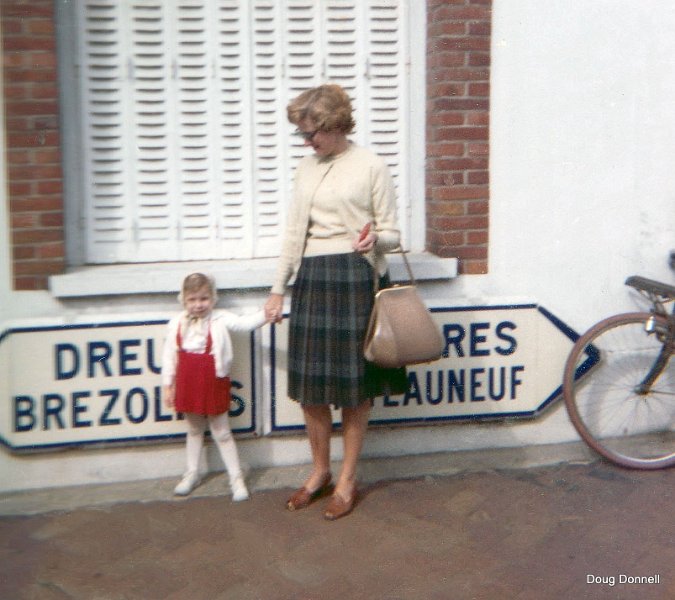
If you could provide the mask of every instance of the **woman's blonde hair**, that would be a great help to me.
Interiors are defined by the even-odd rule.
[[[356,124],[352,116],[352,107],[350,97],[341,86],[334,84],[326,84],[304,91],[287,105],[288,120],[297,127],[303,120],[310,120],[320,131],[335,131],[346,134],[350,133]]]
[[[182,287],[178,297],[180,303],[183,304],[185,298],[188,294],[196,292],[207,287],[214,303],[217,299],[217,291],[215,281],[213,277],[200,273],[193,273],[185,277],[183,281]]]

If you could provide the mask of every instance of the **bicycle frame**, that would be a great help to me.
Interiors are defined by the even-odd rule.
[[[671,357],[675,351],[675,304],[672,312],[669,316],[665,308],[665,303],[674,300],[668,297],[665,298],[653,292],[639,288],[633,285],[640,293],[649,299],[653,306],[652,313],[666,317],[668,325],[664,332],[657,324],[656,320],[652,316],[645,325],[645,329],[648,333],[655,334],[663,345],[662,349],[654,364],[641,383],[635,387],[635,392],[640,395],[646,395],[667,365]]]

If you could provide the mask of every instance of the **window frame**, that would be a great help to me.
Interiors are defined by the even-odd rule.
[[[406,28],[405,38],[408,61],[406,65],[408,81],[408,93],[400,107],[401,113],[409,115],[404,125],[408,151],[402,158],[409,199],[400,203],[407,213],[399,215],[403,231],[404,246],[414,252],[423,251],[425,246],[425,187],[424,176],[425,154],[425,87],[426,49],[424,41],[426,37],[426,3],[413,0],[401,0],[401,26]],[[67,0],[56,0],[57,46],[60,69],[59,78],[61,99],[62,143],[63,150],[66,260],[69,268],[87,266],[84,230],[86,226],[84,211],[86,187],[79,180],[83,133],[79,116],[81,109],[81,95],[73,90],[79,90],[78,64],[72,59],[77,51],[77,27],[74,13],[77,9],[74,3]],[[243,262],[261,260],[260,259],[235,259]],[[91,265],[92,270],[106,265]],[[196,261],[187,260],[180,264],[189,264]],[[220,262],[227,262],[231,259],[216,259]],[[112,266],[124,263],[114,262]]]

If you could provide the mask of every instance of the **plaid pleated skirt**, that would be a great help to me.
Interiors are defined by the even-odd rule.
[[[363,353],[364,340],[374,300],[373,268],[365,258],[356,253],[304,257],[292,290],[289,330],[288,396],[304,405],[332,405],[337,408],[354,407],[377,396],[405,393],[408,387],[406,370],[381,368],[365,360]],[[388,286],[388,276],[380,281],[381,288]]]

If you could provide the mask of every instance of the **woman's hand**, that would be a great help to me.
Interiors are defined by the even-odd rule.
[[[352,246],[355,252],[363,254],[371,251],[374,247],[377,242],[378,238],[377,234],[371,231],[367,233],[364,237],[355,238],[352,243]]]
[[[283,315],[283,295],[281,294],[271,293],[264,307],[265,316],[268,322],[277,323],[281,322]]]

